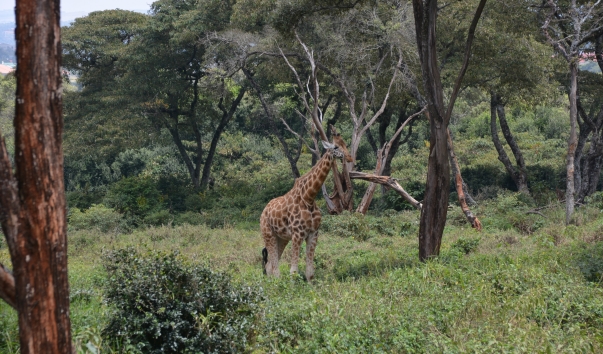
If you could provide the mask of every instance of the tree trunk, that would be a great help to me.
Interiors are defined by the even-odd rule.
[[[17,73],[17,98],[15,122],[15,153],[16,175],[12,175],[12,169],[3,141],[0,141],[0,203],[2,228],[7,239],[13,267],[16,304],[19,319],[20,353],[71,353],[72,349],[69,313],[69,289],[67,271],[66,206],[64,191],[62,140],[63,125],[62,118],[60,25],[59,20],[60,6],[59,1],[29,0],[19,0],[16,5]],[[6,273],[2,266],[1,271],[5,279]]]
[[[436,21],[438,9],[436,0],[413,0],[417,40],[425,90],[426,97],[428,104],[427,114],[430,124],[430,140],[427,177],[425,193],[419,228],[419,257],[422,262],[439,254],[440,246],[447,215],[450,180],[450,169],[448,157],[447,130],[449,119],[446,119],[436,46]]]
[[[211,167],[217,146],[217,144],[224,130],[234,114],[246,91],[244,87],[239,90],[239,94],[232,103],[228,112],[222,105],[222,98],[220,101],[219,106],[223,114],[220,122],[215,130],[205,162],[201,176],[200,187],[203,190],[207,188],[209,181]]]
[[[523,156],[511,132],[506,119],[505,109],[500,96],[491,91],[491,119],[490,123],[492,140],[498,153],[498,158],[503,164],[505,168],[513,180],[518,190],[518,191],[529,194],[527,183],[527,173]],[[517,168],[512,164],[498,137],[497,122],[497,115],[504,136],[514,155],[517,164]]]
[[[570,223],[574,208],[575,203],[574,198],[574,160],[577,144],[577,135],[576,131],[577,119],[577,76],[578,72],[577,63],[573,62],[570,62],[570,91],[569,95],[570,117],[570,133],[568,141],[568,149],[566,165],[567,172],[566,191],[566,211],[565,224],[568,225]]]
[[[178,128],[178,112],[173,112],[169,114],[174,123],[172,127],[167,120],[164,120],[164,124],[170,133],[179,153],[182,158],[189,173],[189,176],[195,189],[199,187],[199,168],[197,168],[198,164],[200,163],[199,158],[201,156],[197,156],[196,164],[193,162],[188,154],[180,136]]]
[[[472,43],[477,24],[487,0],[480,0],[468,32],[463,65],[455,82],[447,109],[443,102],[443,93],[437,57],[436,38],[436,22],[438,10],[437,0],[412,0],[415,21],[416,35],[419,55],[423,77],[425,95],[427,102],[427,113],[430,123],[430,148],[425,195],[421,215],[419,230],[419,257],[422,262],[439,254],[440,246],[447,215],[450,180],[450,171],[448,147],[448,126],[456,98],[459,92],[462,80],[468,66]]]

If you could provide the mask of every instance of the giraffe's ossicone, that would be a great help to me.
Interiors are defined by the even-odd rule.
[[[298,272],[299,253],[302,243],[306,240],[306,263],[305,276],[309,282],[314,276],[314,253],[317,245],[318,231],[321,221],[321,213],[315,202],[315,198],[322,186],[336,158],[340,159],[349,154],[346,149],[323,141],[326,151],[322,157],[310,171],[296,180],[292,189],[287,193],[270,201],[262,212],[260,219],[260,225],[265,247],[263,251],[263,260],[264,270],[267,275],[279,276],[278,263],[287,244],[292,241],[290,274]]]

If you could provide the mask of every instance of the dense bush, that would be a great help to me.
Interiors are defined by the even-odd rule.
[[[164,200],[154,181],[150,178],[146,177],[132,177],[122,179],[111,186],[104,200],[106,204],[126,216],[136,226],[140,225],[146,216],[159,211],[164,207]]]
[[[122,215],[111,208],[108,208],[101,204],[93,205],[89,208],[81,212],[78,208],[70,208],[68,215],[69,228],[75,230],[97,229],[102,232],[122,232],[126,230],[127,226],[124,221]]]
[[[359,213],[350,213],[345,211],[340,215],[323,215],[321,225],[321,230],[341,237],[351,237],[359,241],[364,241],[377,235],[390,236],[406,236],[418,230],[415,225],[404,218],[399,212],[390,209],[379,213],[378,217],[371,215],[363,215]]]
[[[106,338],[132,344],[143,353],[236,353],[244,351],[256,325],[255,320],[258,315],[258,302],[262,299],[257,291],[248,287],[238,287],[232,284],[227,275],[214,272],[204,267],[186,264],[174,253],[151,252],[144,254],[138,252],[131,247],[110,252],[103,256],[103,264],[108,276],[105,286],[105,301],[112,307],[109,322],[103,333]]]

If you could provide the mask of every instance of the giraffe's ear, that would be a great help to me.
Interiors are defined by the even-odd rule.
[[[323,147],[326,149],[334,149],[335,147],[335,145],[330,143],[326,141],[322,141]]]

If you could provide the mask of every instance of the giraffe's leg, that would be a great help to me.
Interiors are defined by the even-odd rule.
[[[289,240],[284,239],[280,238],[277,238],[278,248],[278,258],[276,259],[280,260],[284,250],[286,247],[289,241]]]
[[[315,231],[308,236],[306,240],[306,264],[305,275],[308,282],[312,280],[314,276],[315,269],[314,268],[314,253],[317,245],[318,235],[318,231]]]
[[[279,258],[280,260],[279,253],[279,245],[280,239],[276,235],[272,234],[270,239],[270,243],[265,245],[268,251],[268,262],[266,266],[267,274],[272,275],[279,277],[280,273],[278,268]]]
[[[300,233],[295,233],[292,235],[291,262],[290,274],[293,274],[298,273],[299,254],[300,252],[301,245],[304,239]]]
[[[268,254],[268,259],[265,265],[265,271],[267,275],[279,276],[278,265],[278,259],[279,261],[278,252],[278,237],[272,231],[269,227],[262,227],[262,231],[264,242],[265,248]]]

